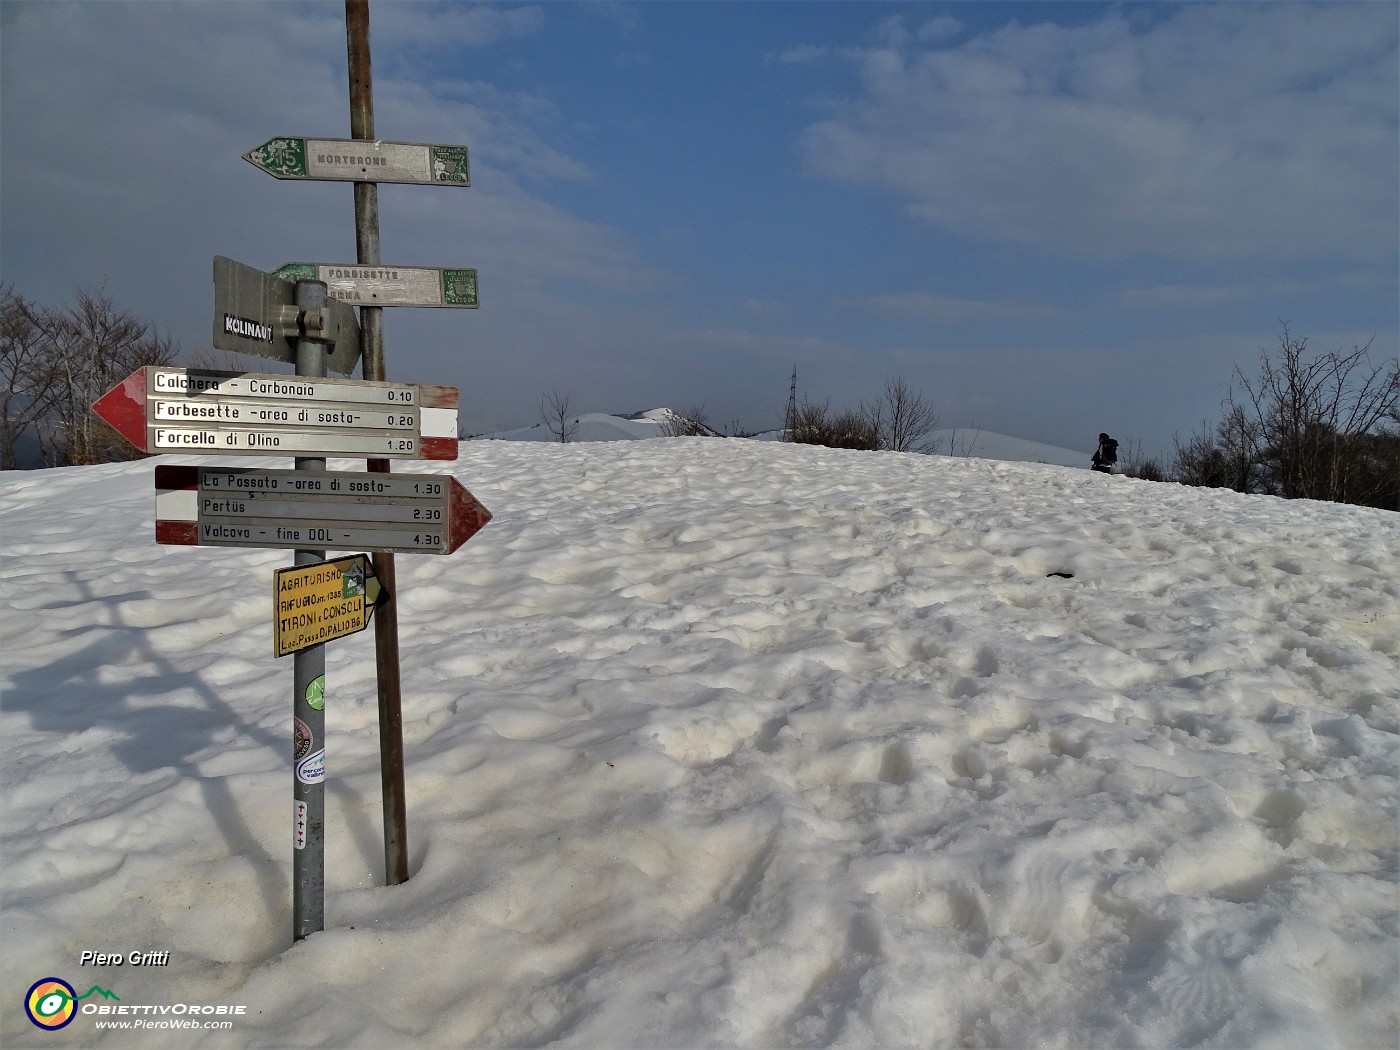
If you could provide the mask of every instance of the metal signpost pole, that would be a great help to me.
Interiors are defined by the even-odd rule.
[[[395,886],[408,880],[406,810],[395,565],[393,553],[375,553],[374,570],[388,596],[374,621],[378,687],[386,884]],[[345,0],[351,130],[352,140],[374,140],[374,129],[368,0]],[[354,182],[357,263],[377,267],[381,262],[376,182]],[[385,377],[381,307],[361,307],[362,376],[367,380],[384,381]],[[367,460],[369,472],[390,473],[390,462],[385,459]]]
[[[296,941],[324,929],[324,865],[325,659],[324,644],[317,644],[294,653],[294,841],[293,864],[293,932]],[[296,342],[296,374],[303,377],[326,378],[326,344],[303,337]],[[296,305],[299,310],[325,310],[328,297],[325,283],[299,280],[296,284]],[[294,565],[301,566],[324,562],[325,550],[295,550]],[[296,457],[296,471],[325,471],[326,459]]]

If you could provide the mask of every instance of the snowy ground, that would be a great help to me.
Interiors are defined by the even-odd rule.
[[[1097,438],[1086,434],[1087,451],[1078,451],[974,428],[945,428],[932,431],[923,437],[922,444],[931,452],[958,457],[1061,465],[1089,469]],[[607,441],[647,439],[663,436],[664,423],[678,417],[671,409],[661,408],[647,411],[635,419],[600,413],[585,414],[573,420],[570,440],[577,443]],[[491,440],[558,442],[558,435],[542,423],[483,436]],[[754,441],[785,441],[785,430],[774,430],[754,435]]]
[[[453,469],[496,519],[453,557],[399,557],[412,880],[392,889],[382,884],[374,667],[369,633],[328,646],[326,932],[290,944],[291,665],[271,657],[271,580],[289,552],[156,546],[150,463],[3,474],[3,715],[3,980],[0,1040],[8,1046],[625,1046],[1396,1047],[1400,946],[1397,785],[1400,781],[1400,514],[1159,485],[1058,467],[699,438],[582,445],[470,442]],[[48,975],[114,992],[123,1004],[243,1004],[231,1031],[100,1031],[88,1013],[57,1035],[34,1028],[21,1008],[26,988]],[[167,967],[80,967],[82,951],[170,951]]]

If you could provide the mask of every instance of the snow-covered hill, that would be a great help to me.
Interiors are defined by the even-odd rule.
[[[946,428],[932,432],[926,439],[936,454],[1014,462],[1042,463],[1088,468],[1093,446],[1091,441],[1088,452],[1080,452],[1046,444],[975,429]],[[577,417],[577,431],[570,436],[571,442],[588,442],[641,439],[663,436],[664,421],[678,417],[669,409],[659,407],[632,418],[594,412]],[[483,439],[497,440],[558,442],[558,437],[544,423],[533,426],[484,435]],[[783,431],[770,431],[755,436],[755,440],[778,441],[783,440]]]
[[[374,655],[368,632],[326,646],[326,930],[291,944],[292,661],[272,658],[273,575],[291,552],[155,545],[151,462],[0,474],[0,861],[4,1046],[641,1047],[1395,1047],[1400,966],[1396,855],[1400,789],[1400,514],[1151,483],[1052,466],[741,441],[683,439],[582,444],[466,442],[456,464],[408,464],[405,473],[454,473],[496,516],[453,556],[397,558],[411,880],[383,885]],[[99,1031],[97,1007],[244,1006],[229,1031]],[[37,1030],[23,1014],[24,990],[47,976],[102,989],[58,1036]],[[168,966],[81,966],[82,951],[169,952]]]
[[[570,421],[569,426],[577,428],[569,436],[569,442],[595,442],[643,439],[663,436],[663,424],[674,415],[667,408],[649,410],[633,418],[601,413],[582,414]],[[529,427],[482,435],[481,439],[490,440],[559,442],[559,437],[542,422]]]

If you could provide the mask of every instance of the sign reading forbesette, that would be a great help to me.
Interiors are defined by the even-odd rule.
[[[473,269],[450,269],[400,266],[366,266],[355,264],[306,263],[285,263],[271,274],[285,281],[316,280],[324,282],[331,297],[360,306],[398,306],[478,308],[477,271]]]

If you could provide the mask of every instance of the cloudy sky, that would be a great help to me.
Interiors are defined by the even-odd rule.
[[[464,426],[474,432],[536,423],[540,394],[557,387],[583,412],[705,405],[715,425],[779,426],[794,364],[803,396],[847,408],[899,375],[937,405],[942,421],[1090,451],[1100,429],[1159,453],[1217,412],[1237,361],[1249,371],[1285,322],[1320,350],[1373,340],[1376,359],[1396,356],[1400,170],[1396,6],[1392,3],[653,3],[437,4],[381,1],[370,5],[377,133],[382,139],[469,145],[472,188],[380,187],[383,262],[479,269],[480,310],[386,310],[386,357],[390,379],[460,386]],[[350,184],[274,181],[240,156],[272,136],[349,137],[342,3],[3,3],[3,21],[0,277],[42,305],[63,305],[78,287],[99,287],[194,351],[209,342],[214,254],[270,270],[287,261],[355,261]]]

